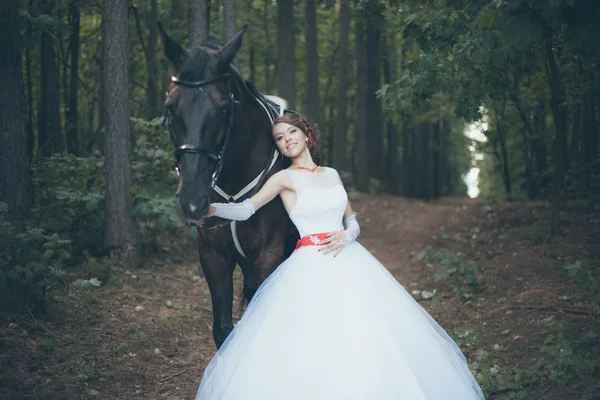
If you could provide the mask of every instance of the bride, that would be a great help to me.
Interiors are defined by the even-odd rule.
[[[246,220],[258,209],[279,195],[301,237],[296,250],[261,286],[249,304],[242,318],[207,367],[195,400],[460,400],[483,399],[482,391],[470,372],[464,355],[450,337],[391,275],[384,266],[356,241],[360,230],[337,172],[331,168],[316,166],[311,155],[317,148],[318,129],[303,118],[285,114],[273,123],[273,136],[281,154],[291,160],[290,167],[273,175],[256,195],[238,204],[212,204],[208,215],[235,220]]]

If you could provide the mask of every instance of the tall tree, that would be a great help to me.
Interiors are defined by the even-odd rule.
[[[158,11],[157,0],[150,0],[151,6],[149,19],[148,23],[149,29],[147,48],[147,86],[146,91],[147,97],[147,101],[149,108],[149,118],[151,119],[159,116],[158,78],[158,64],[156,59],[157,43],[158,38],[157,33]]]
[[[0,146],[0,202],[7,203],[9,207],[8,220],[16,226],[17,231],[24,231],[25,219],[29,216],[33,200],[33,188],[28,158],[24,85],[22,75],[20,43],[19,38],[20,13],[19,2],[15,0],[10,0],[7,9],[0,7],[0,21],[2,32],[0,36],[0,91]]]
[[[349,46],[350,14],[350,0],[340,0],[339,21],[340,21],[339,34],[339,44],[337,86],[336,119],[333,155],[333,164],[338,170],[343,171],[348,170],[347,143],[348,115],[347,117],[348,100],[347,96],[348,78]]]
[[[414,114],[408,110],[404,112],[402,123],[402,170],[403,188],[402,192],[403,196],[410,198],[415,197],[415,175],[416,169],[414,168],[415,144]]]
[[[41,96],[39,104],[38,125],[38,146],[42,155],[47,156],[55,153],[64,151],[65,148],[60,116],[60,103],[59,77],[54,50],[55,44],[54,36],[47,31],[41,33],[40,48],[40,60]],[[46,0],[43,9],[45,14],[51,15],[55,3],[50,0]]]
[[[190,14],[189,29],[190,47],[199,46],[207,41],[208,37],[208,31],[207,0],[190,0]]]
[[[224,31],[223,43],[227,43],[237,32],[236,19],[235,0],[223,0],[223,27]]]
[[[377,97],[376,93],[381,87],[381,71],[382,61],[381,54],[381,20],[379,15],[369,16],[366,28],[367,84],[367,123],[369,131],[369,139],[367,143],[368,163],[370,176],[383,181],[385,173],[384,174],[385,163],[380,162],[380,157],[384,155],[384,149],[382,115],[382,107],[381,100]]]
[[[236,18],[235,0],[223,0],[223,39],[223,43],[226,43],[237,33]],[[233,64],[238,68],[238,58],[234,57]]]
[[[553,45],[553,32],[548,30],[545,40],[546,57],[548,64],[548,82],[550,89],[550,101],[551,109],[554,120],[555,133],[554,140],[554,165],[552,183],[552,200],[551,204],[552,214],[551,223],[553,231],[557,232],[559,228],[559,214],[561,206],[563,194],[563,186],[566,167],[567,135],[567,119],[566,106],[564,103],[564,89],[559,74],[555,54],[556,50]]]
[[[316,0],[305,0],[305,21],[304,26],[305,30],[306,60],[306,80],[305,97],[304,101],[305,105],[305,111],[308,118],[321,124],[319,102],[319,86],[318,63],[317,36]]]
[[[356,93],[357,105],[356,109],[357,119],[357,128],[355,146],[355,153],[356,157],[354,173],[356,186],[359,191],[369,191],[369,183],[368,156],[367,149],[369,138],[367,137],[368,133],[367,106],[367,84],[368,78],[367,73],[367,59],[365,46],[364,29],[362,22],[358,21],[355,25],[355,42],[356,74]]]
[[[35,133],[33,127],[33,122],[34,118],[33,115],[34,111],[33,88],[31,65],[30,49],[26,49],[25,56],[27,91],[27,146],[28,150],[27,150],[29,162],[33,161],[35,142]]]
[[[387,150],[385,178],[386,178],[386,187],[389,192],[396,195],[400,194],[400,172],[398,148],[398,130],[394,121],[388,119],[386,124],[387,136]],[[387,84],[392,84],[396,80],[397,60],[396,42],[394,33],[389,33],[386,42],[385,50],[386,52],[383,63],[384,79]]]
[[[278,95],[288,101],[290,108],[295,109],[296,91],[295,79],[296,71],[295,58],[294,9],[294,0],[278,0],[277,16],[278,40],[277,46],[278,50],[278,61],[277,65],[278,73]]]
[[[264,57],[265,67],[265,89],[266,93],[271,93],[271,67],[273,56],[271,36],[269,27],[269,23],[270,19],[268,9],[269,11],[270,0],[263,0],[263,20],[264,32],[266,40],[266,44],[264,49],[265,53]]]
[[[170,31],[173,38],[179,42],[180,42],[186,37],[189,32],[187,29],[188,12],[189,8],[188,6],[188,2],[184,0],[171,0],[171,20]]]
[[[79,81],[78,74],[80,38],[79,34],[80,28],[80,10],[76,0],[70,0],[69,7],[68,18],[70,27],[69,44],[70,65],[69,84],[69,90],[66,127],[67,143],[67,149],[69,153],[78,155],[79,151],[78,124],[78,114],[77,110]]]
[[[105,243],[110,252],[113,263],[122,260],[136,262],[137,257],[135,232],[131,212],[132,207],[131,184],[132,177],[131,162],[130,108],[128,86],[128,42],[127,3],[120,0],[104,0],[102,15],[104,26],[104,74],[106,122],[105,159],[106,195]]]

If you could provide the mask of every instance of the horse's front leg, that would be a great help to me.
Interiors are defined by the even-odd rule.
[[[233,271],[235,268],[235,260],[230,257],[217,253],[208,246],[202,246],[203,242],[201,238],[199,248],[200,262],[211,294],[213,314],[213,336],[217,349],[221,347],[229,334],[233,329],[232,314],[233,292]]]
[[[273,245],[262,250],[256,260],[240,261],[240,266],[242,269],[244,276],[244,296],[249,303],[260,286],[268,277],[286,258],[280,245]]]

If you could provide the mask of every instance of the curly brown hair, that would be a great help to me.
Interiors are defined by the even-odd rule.
[[[299,115],[295,114],[286,114],[279,117],[273,122],[273,127],[279,123],[286,123],[295,126],[301,130],[308,138],[308,147],[312,157],[314,158],[318,154],[320,139],[321,134],[317,124],[311,122],[305,118]]]

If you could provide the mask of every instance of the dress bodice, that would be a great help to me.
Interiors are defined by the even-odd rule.
[[[299,232],[301,236],[318,233],[329,232],[343,229],[343,217],[347,202],[347,194],[340,182],[337,172],[330,168],[325,168],[323,173],[310,173],[287,170],[296,189],[297,199],[289,215]]]

